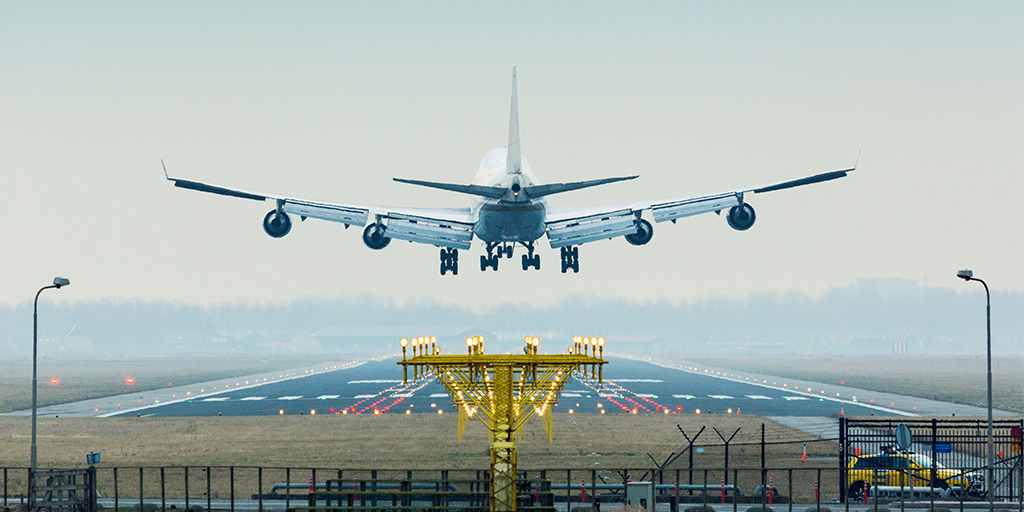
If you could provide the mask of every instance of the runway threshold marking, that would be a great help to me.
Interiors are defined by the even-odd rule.
[[[238,391],[244,389],[249,389],[261,386],[317,375],[356,368],[366,363],[368,361],[359,361],[352,363],[348,363],[340,367],[327,370],[320,370],[309,373],[276,379],[276,380],[257,382],[251,385],[240,386],[233,389],[227,389],[204,393],[201,395],[187,396],[179,399],[174,399],[164,402],[159,402],[122,410],[115,411],[95,416],[101,418],[110,417],[152,408],[191,401],[197,398]],[[152,414],[146,416],[152,416]]]

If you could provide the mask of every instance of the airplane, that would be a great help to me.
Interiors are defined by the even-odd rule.
[[[270,237],[281,238],[288,234],[293,226],[290,215],[336,222],[364,227],[362,240],[369,249],[382,250],[394,239],[434,245],[440,248],[440,274],[459,272],[459,250],[469,250],[474,237],[483,242],[487,254],[480,256],[480,271],[497,270],[500,258],[512,258],[514,248],[519,244],[527,252],[520,257],[523,270],[540,269],[540,255],[536,253],[538,241],[546,235],[551,249],[560,249],[561,272],[579,273],[579,246],[585,243],[622,236],[633,246],[646,245],[653,237],[653,225],[641,215],[646,211],[658,223],[710,212],[721,214],[725,209],[727,225],[742,232],[752,227],[756,219],[755,209],[744,199],[752,194],[781,190],[845,177],[857,167],[836,170],[787,181],[713,194],[654,201],[590,207],[561,207],[548,205],[547,197],[555,194],[634,179],[637,175],[572,182],[543,184],[536,178],[520,149],[516,73],[513,66],[511,105],[508,144],[486,154],[471,184],[443,183],[410,179],[392,178],[397,182],[456,192],[473,196],[472,205],[460,208],[414,208],[367,206],[316,201],[218,186],[169,176],[164,165],[165,178],[181,188],[260,201],[272,200],[277,206],[264,217],[263,228]]]

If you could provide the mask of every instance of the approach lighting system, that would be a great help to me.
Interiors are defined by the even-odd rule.
[[[125,383],[128,385],[132,385],[135,383],[135,379],[133,377],[129,377],[125,379]]]
[[[50,380],[50,384],[53,385],[57,385],[59,384],[59,380],[57,378],[53,378]]]
[[[596,381],[599,387],[602,382],[602,367],[608,362],[597,356],[599,349],[603,350],[603,338],[588,338],[586,343],[592,350],[580,350],[584,345],[582,338],[575,336],[567,354],[539,355],[540,338],[525,336],[524,355],[503,354],[485,355],[484,336],[465,338],[467,352],[463,355],[439,355],[439,348],[398,362],[403,368],[403,382],[407,383],[407,368],[411,366],[415,376],[431,373],[444,385],[458,413],[458,440],[462,438],[467,420],[476,417],[489,429],[491,442],[491,511],[516,511],[517,468],[516,439],[529,417],[540,416],[551,441],[553,441],[552,407],[557,403],[564,385],[574,377]]]

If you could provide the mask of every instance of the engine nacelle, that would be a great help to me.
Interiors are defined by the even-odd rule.
[[[271,210],[265,217],[263,223],[263,228],[268,235],[275,238],[279,238],[283,237],[289,233],[292,226],[292,223],[287,213],[283,212],[278,213],[278,210]]]
[[[635,246],[643,245],[649,242],[653,236],[653,226],[647,220],[639,219],[637,225],[638,230],[636,234],[625,235],[625,239],[631,244]]]
[[[752,227],[756,219],[756,215],[752,206],[747,203],[741,205],[732,207],[727,216],[727,222],[732,228],[740,231],[744,231]]]
[[[391,238],[384,236],[386,229],[385,225],[376,222],[374,223],[368,224],[364,230],[362,238],[366,246],[372,249],[377,250],[383,249],[391,242]]]

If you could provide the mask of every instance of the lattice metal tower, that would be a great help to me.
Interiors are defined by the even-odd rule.
[[[485,355],[484,337],[466,338],[466,355],[441,355],[435,338],[401,339],[403,359],[397,363],[403,366],[403,381],[407,382],[410,367],[416,380],[430,372],[444,385],[458,412],[458,437],[461,441],[467,420],[476,417],[489,429],[491,445],[491,511],[516,511],[516,439],[527,420],[535,415],[542,417],[549,441],[553,441],[551,407],[557,402],[564,385],[577,372],[601,381],[603,374],[603,353],[604,339],[576,337],[566,354],[542,355],[538,354],[539,338],[527,337],[523,355]],[[407,358],[407,350],[411,346],[413,358]]]

